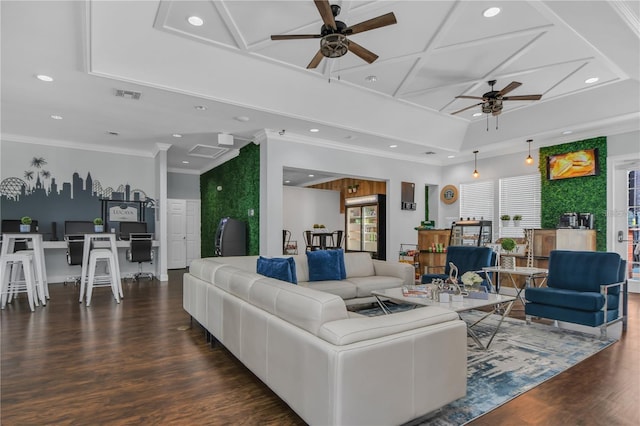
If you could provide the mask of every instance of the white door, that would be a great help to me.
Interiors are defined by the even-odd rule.
[[[638,188],[630,186],[630,172],[640,173],[640,161],[630,158],[615,158],[608,165],[608,170],[613,171],[610,183],[610,191],[611,197],[609,201],[609,215],[608,225],[610,238],[606,249],[619,253],[621,257],[627,261],[633,275],[628,279],[629,292],[640,293],[640,280],[638,276],[639,263],[635,261],[634,254],[640,235],[640,224],[637,216],[638,206]]]
[[[168,269],[178,269],[187,267],[187,251],[186,228],[186,200],[167,199],[168,216]]]
[[[201,205],[201,200],[186,200],[186,266],[190,266],[191,261],[201,257],[201,239],[200,235],[201,211],[200,207]]]

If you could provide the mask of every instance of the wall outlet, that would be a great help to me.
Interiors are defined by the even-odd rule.
[[[254,216],[254,209],[248,209],[248,216],[250,217]]]

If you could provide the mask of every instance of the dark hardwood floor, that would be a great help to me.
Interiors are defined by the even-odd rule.
[[[30,313],[25,297],[20,298],[0,313],[1,333],[0,421],[2,425],[96,425],[100,424],[171,425],[305,425],[302,420],[224,348],[210,348],[199,325],[189,328],[190,318],[182,309],[182,271],[171,271],[168,284],[156,281],[126,282],[124,286],[125,298],[119,306],[115,303],[108,288],[96,288],[90,308],[77,303],[78,287],[50,284],[51,299],[48,305]],[[621,341],[534,389],[475,421],[472,425],[635,425],[640,417],[640,335],[640,294],[630,296],[628,330]]]

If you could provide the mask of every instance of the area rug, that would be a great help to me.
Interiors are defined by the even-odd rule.
[[[482,350],[469,338],[467,369],[467,396],[460,399],[423,418],[413,420],[407,425],[440,426],[463,425],[498,407],[614,343],[615,339],[601,341],[596,336],[574,331],[559,329],[543,324],[526,325],[525,321],[511,318],[506,318],[488,350]],[[474,331],[485,345],[501,317],[492,315],[481,323],[475,326]],[[471,323],[485,314],[474,310],[460,314],[467,323]],[[371,308],[357,312],[370,316],[381,315],[379,308]],[[391,310],[398,311],[410,309],[409,305],[394,305]]]

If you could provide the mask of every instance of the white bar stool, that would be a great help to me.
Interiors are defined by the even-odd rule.
[[[111,275],[114,279],[116,283],[119,296],[118,301],[123,298],[123,294],[119,268],[117,247],[115,238],[115,234],[101,233],[103,234],[84,234],[84,241],[82,267],[80,282],[80,288],[79,301],[81,304],[85,295],[85,289],[88,297],[88,291],[89,285],[88,280],[90,271],[89,266],[91,253],[97,249],[91,249],[92,245],[107,247],[112,254],[109,264],[110,269],[112,264],[115,269],[115,274],[111,268]],[[90,304],[87,298],[87,306]],[[90,270],[96,271],[95,267]]]
[[[17,252],[19,253],[4,254],[0,256],[0,284],[1,308],[5,309],[7,301],[11,301],[16,293],[23,292],[27,293],[30,308],[33,313],[35,304],[36,307],[38,303],[36,296],[36,285],[33,261],[33,254],[26,252]],[[16,268],[19,264],[21,266],[25,280],[20,280],[20,270]]]
[[[98,287],[110,286],[114,297],[117,303],[120,303],[118,275],[116,268],[116,264],[113,252],[109,249],[94,249],[90,251],[89,266],[89,273],[87,281],[87,285],[86,306],[90,306],[92,296],[93,288]],[[96,276],[95,272],[98,261],[107,261],[109,268],[109,275],[101,276]]]

